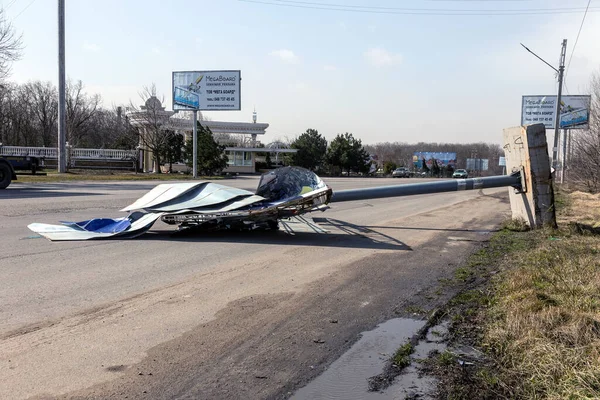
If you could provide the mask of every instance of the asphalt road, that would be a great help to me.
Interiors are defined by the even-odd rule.
[[[14,184],[0,194],[0,398],[27,398],[31,396],[94,398],[124,397],[165,398],[271,398],[288,395],[328,365],[363,331],[392,316],[395,305],[437,284],[437,280],[452,273],[452,268],[508,214],[507,188],[340,203],[313,217],[329,234],[270,232],[199,234],[173,237],[174,227],[157,222],[150,233],[131,241],[48,242],[25,227],[32,222],[54,223],[125,215],[119,211],[156,185],[148,182],[88,183]],[[349,299],[329,304],[326,315],[339,315],[341,319],[327,352],[310,348],[324,318],[322,305],[334,299]],[[414,179],[333,178],[324,180],[335,190],[420,182]],[[258,182],[256,177],[241,177],[220,183],[254,191]],[[279,334],[296,330],[307,342],[271,343]],[[139,370],[150,362],[155,373]],[[311,354],[320,356],[306,369]],[[278,359],[289,351],[289,358]]]

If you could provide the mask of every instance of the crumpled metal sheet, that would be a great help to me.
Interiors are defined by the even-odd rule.
[[[121,211],[146,210],[158,210],[171,211],[183,208],[195,208],[218,204],[239,196],[254,196],[252,192],[209,182],[198,182],[194,183],[184,183],[160,184],[134,203],[122,209]]]
[[[274,203],[286,201],[316,190],[327,188],[326,184],[313,172],[303,168],[295,167],[283,167],[266,173],[262,175],[257,189],[256,194],[265,198],[269,201]]]
[[[145,209],[165,203],[182,195],[196,187],[206,184],[208,182],[192,182],[190,183],[159,184],[149,192],[132,204],[120,210],[125,212],[129,211]]]
[[[241,189],[233,188],[218,184],[209,183],[200,185],[173,199],[156,205],[148,205],[136,208],[128,207],[121,211],[128,211],[136,209],[142,209],[147,211],[162,212],[171,212],[183,209],[219,208],[227,203],[236,202],[241,206],[253,204],[264,200],[264,198],[253,194],[254,193]],[[251,199],[246,201],[243,199]]]
[[[52,241],[69,241],[114,238],[133,238],[147,232],[152,226],[162,215],[162,213],[147,213],[137,212],[123,218],[113,219],[113,227],[119,226],[120,227],[127,225],[126,229],[116,230],[105,229],[112,224],[110,224],[111,219],[103,218],[104,222],[100,224],[97,223],[98,219],[78,223],[68,222],[63,222],[63,225],[57,225],[38,223],[33,223],[27,226],[32,231]],[[92,230],[95,228],[100,228],[97,230]]]
[[[158,185],[132,204],[120,211],[135,211],[127,217],[114,219],[106,218],[99,218],[78,222],[62,222],[62,226],[36,223],[27,226],[33,231],[51,240],[80,240],[135,237],[148,231],[159,218],[169,224],[178,224],[180,229],[191,228],[224,229],[252,229],[263,226],[272,229],[277,226],[277,221],[282,218],[291,218],[307,212],[326,209],[332,193],[331,189],[313,172],[297,167],[284,167],[265,174],[261,178],[256,194],[248,191],[210,182],[172,183]]]
[[[91,231],[101,233],[119,233],[124,231],[131,226],[131,221],[127,218],[109,219],[111,218],[98,218],[79,222],[71,222],[61,221],[62,224],[73,228],[79,230]]]

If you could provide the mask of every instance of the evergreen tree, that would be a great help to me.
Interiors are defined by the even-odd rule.
[[[362,143],[359,139],[355,139],[351,133],[342,134],[338,134],[334,140],[330,144],[326,158],[328,163],[334,170],[351,172],[351,171],[360,172],[368,172],[370,159],[369,155],[362,145]]]
[[[216,142],[210,129],[201,125],[199,121],[197,123],[197,169],[199,174],[207,176],[220,174],[227,165],[228,159],[224,152],[225,146],[221,145]],[[193,144],[192,139],[187,141],[185,148],[185,153],[187,161],[187,165],[193,168]]]
[[[397,166],[394,162],[388,161],[387,160],[384,164],[383,171],[385,175],[391,174],[397,167]]]
[[[169,172],[172,173],[172,165],[174,162],[178,162],[182,160],[183,156],[184,140],[183,135],[177,134],[173,132],[168,132],[168,138],[163,150],[161,157],[164,162],[169,164]]]
[[[298,149],[296,153],[291,155],[290,160],[293,165],[299,166],[313,171],[318,169],[324,161],[327,150],[327,142],[325,138],[319,134],[317,130],[313,129],[307,129],[306,132],[301,135],[291,144],[291,148]]]

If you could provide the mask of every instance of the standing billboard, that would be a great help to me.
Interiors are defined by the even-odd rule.
[[[172,73],[173,103],[173,111],[186,110],[216,111],[219,110],[241,110],[240,92],[241,86],[241,72],[238,70],[223,70],[221,71],[175,71]]]
[[[456,152],[414,152],[413,155],[413,163],[416,169],[423,169],[423,161],[429,169],[432,169],[434,159],[440,168],[450,166],[455,167],[456,161]]]
[[[489,167],[489,159],[467,158],[466,161],[466,169],[470,171],[487,171]]]
[[[556,118],[556,106],[557,96],[522,96],[522,106],[521,125],[525,125],[543,123],[547,129],[554,129]],[[591,96],[587,95],[575,95],[573,96],[561,96],[560,119],[559,128],[564,129],[589,129],[589,109],[591,100]]]

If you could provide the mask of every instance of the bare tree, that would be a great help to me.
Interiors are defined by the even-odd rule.
[[[385,142],[372,145],[365,145],[365,149],[372,155],[377,155],[378,162],[381,166],[386,162],[391,162],[399,166],[404,166],[411,167],[413,164],[413,156],[415,152],[431,152],[456,153],[457,158],[456,163],[456,168],[466,168],[466,159],[471,158],[488,159],[489,170],[483,173],[489,175],[496,175],[502,173],[502,167],[499,167],[499,157],[504,154],[502,148],[497,144],[491,144],[482,142],[474,143],[448,143],[420,142],[415,144],[411,144],[398,142]]]
[[[37,128],[32,110],[32,105],[23,86],[13,85],[4,85],[5,92],[2,101],[2,143],[6,145],[27,146],[35,146],[38,144],[37,139]]]
[[[161,155],[168,143],[171,135],[175,133],[168,129],[168,121],[172,113],[164,110],[166,109],[161,105],[164,101],[164,96],[158,99],[155,83],[150,86],[146,86],[139,94],[140,98],[145,102],[143,106],[137,107],[131,101],[130,106],[132,111],[130,115],[133,123],[137,124],[140,131],[140,144],[152,153],[154,165],[153,169],[154,173],[160,173]]]
[[[0,8],[0,82],[4,80],[10,73],[10,63],[19,59],[22,51],[22,35],[17,35],[12,25],[6,18],[4,10]]]
[[[27,83],[24,88],[31,103],[33,113],[37,121],[40,138],[43,146],[51,146],[55,143],[57,135],[57,114],[58,103],[57,99],[58,95],[56,87],[50,82],[35,81]]]
[[[192,120],[193,116],[193,111],[178,111],[178,117],[176,118]],[[201,111],[197,111],[197,120],[201,122],[204,121],[210,121],[211,119],[204,115]]]
[[[5,84],[0,85],[0,143],[6,144],[10,143],[9,139],[12,133],[11,126],[11,120],[9,112],[12,95],[15,85]]]
[[[600,192],[600,70],[592,75],[589,87],[589,91],[592,97],[590,108],[589,129],[576,132],[572,137],[572,156],[568,166],[568,180],[577,186],[592,193]]]
[[[112,109],[99,109],[90,122],[92,128],[86,140],[90,147],[97,148],[116,148],[130,150],[135,148],[139,143],[138,130],[129,124],[126,116],[122,115],[125,107],[119,106],[113,106]]]
[[[75,83],[68,81],[66,91],[67,137],[70,145],[77,147],[87,147],[86,136],[90,134],[92,130],[92,126],[91,122],[98,110],[101,102],[100,96],[96,94],[90,96],[83,92],[84,85],[80,80]]]

